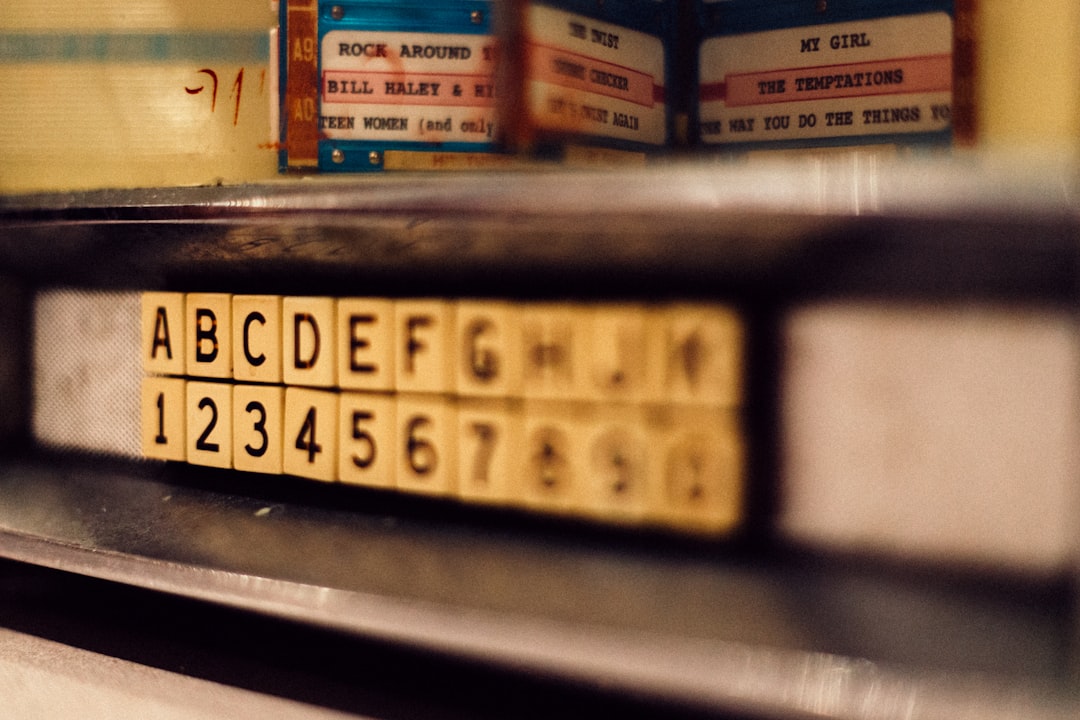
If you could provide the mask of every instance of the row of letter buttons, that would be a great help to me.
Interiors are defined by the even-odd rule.
[[[425,394],[341,392],[309,388],[199,381],[168,377],[144,377],[142,391],[142,446],[146,457],[246,471],[279,474],[458,498],[471,502],[519,506],[625,522],[646,522],[707,531],[727,531],[739,521],[742,502],[743,448],[736,415],[732,410],[683,406],[643,406],[560,401],[459,398]]]
[[[142,354],[145,373],[348,390],[421,392],[480,397],[631,401],[698,404],[717,408],[738,406],[741,397],[742,329],[737,313],[718,305],[683,303],[660,305],[501,302],[309,297],[153,292],[142,295]]]

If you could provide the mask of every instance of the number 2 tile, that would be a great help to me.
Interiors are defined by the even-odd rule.
[[[186,408],[187,424],[186,431],[187,463],[228,469],[232,467],[232,386],[224,383],[188,382],[186,386]]]

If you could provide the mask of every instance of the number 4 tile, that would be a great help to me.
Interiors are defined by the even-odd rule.
[[[329,482],[337,479],[338,405],[338,396],[333,392],[302,388],[290,387],[285,390],[285,402],[283,444],[283,468],[285,473],[301,477]]]

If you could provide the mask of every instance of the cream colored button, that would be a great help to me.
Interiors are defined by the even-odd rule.
[[[398,488],[411,492],[438,495],[449,495],[454,493],[456,487],[457,465],[457,424],[453,406],[449,400],[435,396],[421,396],[399,395],[396,408],[398,432],[397,439],[398,446],[396,479]]]
[[[741,403],[744,342],[742,324],[737,313],[724,307],[699,304],[675,304],[656,311],[650,321],[658,324],[660,340],[653,347],[649,364],[652,375],[650,382],[652,399],[656,401],[694,404],[715,407],[736,407]]]
[[[650,338],[646,331],[646,312],[641,308],[630,305],[601,304],[593,307],[586,314],[587,331],[582,335],[588,344],[584,377],[585,385],[585,400],[604,400],[636,401],[645,398],[647,382],[646,368]]]
[[[587,311],[566,304],[541,303],[524,306],[520,314],[521,325],[523,377],[523,394],[526,398],[549,399],[573,399],[582,397],[585,390],[584,376],[587,354],[585,337],[589,330]]]
[[[161,460],[184,461],[186,457],[185,431],[186,427],[185,394],[185,382],[182,378],[146,377],[142,379],[141,394],[141,446],[144,457]]]
[[[461,301],[456,306],[456,342],[457,346],[456,385],[458,394],[465,397],[520,397],[522,389],[522,359],[523,347],[518,309],[507,302]]]
[[[185,297],[183,293],[158,292],[148,292],[141,295],[141,353],[144,372],[148,374],[183,375],[185,371]]]
[[[613,407],[607,406],[598,409],[584,433],[585,456],[583,466],[585,470],[581,484],[582,507],[589,514],[608,521],[627,522],[643,520],[656,502],[654,488],[656,481],[650,474],[649,459],[649,438],[645,428],[643,412],[636,406]]]
[[[201,378],[232,379],[231,324],[231,295],[219,293],[191,293],[185,297],[185,327],[187,332],[185,373],[190,377]]]
[[[475,399],[461,398],[457,403],[458,471],[457,494],[464,499],[482,503],[506,503],[511,499],[512,477],[521,471],[520,461],[521,453],[523,413],[520,402],[503,399]]]
[[[333,481],[337,478],[338,442],[338,397],[336,393],[306,388],[288,387],[285,392],[284,430],[283,437],[283,469],[285,473],[322,481]]]
[[[430,300],[406,300],[395,303],[396,345],[396,387],[399,392],[450,393],[454,390],[454,307],[452,303]]]
[[[282,304],[282,322],[283,380],[287,386],[332,387],[336,384],[336,302],[333,298],[321,297],[284,297]]]
[[[186,413],[187,417],[186,436],[186,458],[188,463],[228,469],[232,467],[232,385],[224,383],[196,382],[186,382]]]
[[[282,300],[280,296],[260,295],[236,295],[232,297],[233,365],[233,378],[240,382],[280,383],[282,379],[282,331],[281,314]]]
[[[396,420],[396,401],[393,396],[386,394],[346,392],[340,395],[339,431],[340,435],[339,479],[346,483],[387,488],[394,487],[396,466],[395,454],[398,450]]]
[[[271,474],[281,474],[283,470],[283,453],[282,440],[283,434],[284,388],[276,386],[239,384],[233,388],[233,466],[238,470]]]
[[[582,513],[585,509],[582,484],[587,470],[586,430],[591,426],[592,407],[571,402],[525,400],[523,428],[519,469],[511,476],[512,494],[515,502],[533,508],[566,513]]]
[[[650,456],[650,476],[657,479],[656,498],[653,504],[656,519],[663,523],[684,529],[718,532],[730,531],[740,523],[743,512],[744,447],[735,414],[725,410],[689,408],[666,408],[653,411],[648,420]]]
[[[337,304],[338,342],[338,384],[342,389],[365,390],[393,390],[395,385],[395,346],[394,302],[386,299],[363,299],[356,298],[339,300]]]

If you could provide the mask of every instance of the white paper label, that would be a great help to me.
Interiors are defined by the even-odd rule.
[[[526,76],[529,112],[538,126],[546,130],[612,138],[660,146],[665,141],[664,48],[660,38],[548,7],[535,5],[530,7],[527,23],[528,43]]]
[[[338,30],[327,33],[322,40],[320,133],[326,138],[343,140],[489,143],[494,137],[495,108],[494,85],[495,52],[493,38],[485,35]]]
[[[939,132],[951,126],[953,75],[953,21],[947,13],[930,13],[711,38],[702,43],[700,58],[700,129],[702,142],[714,144]]]

